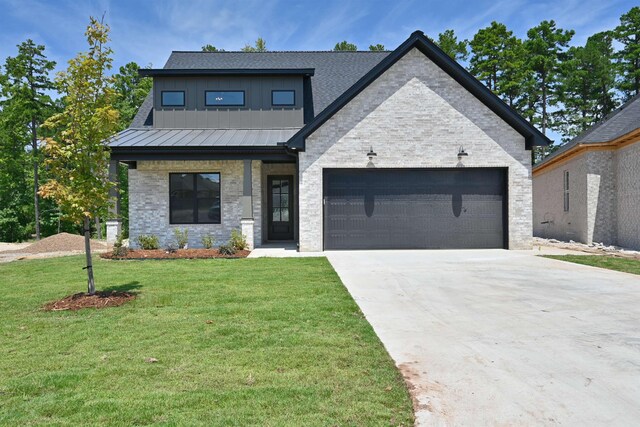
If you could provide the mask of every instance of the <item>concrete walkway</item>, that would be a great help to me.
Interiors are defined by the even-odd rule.
[[[384,251],[326,252],[327,256],[409,382],[416,398],[417,416],[420,425],[528,425],[623,426],[640,425],[640,277],[533,256],[532,252],[513,252],[498,250],[477,251]]]

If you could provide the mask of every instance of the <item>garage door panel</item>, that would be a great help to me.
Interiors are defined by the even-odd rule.
[[[410,170],[403,169],[385,170],[325,170],[325,249],[457,248],[502,248],[504,244],[505,171],[501,169],[432,169]]]

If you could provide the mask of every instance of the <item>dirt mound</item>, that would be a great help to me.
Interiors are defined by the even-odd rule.
[[[68,296],[60,300],[45,304],[43,308],[48,311],[77,310],[85,308],[101,308],[119,306],[135,298],[135,294],[126,292],[110,291],[106,292],[96,292],[93,296],[86,293],[79,293]]]
[[[84,237],[80,235],[76,235],[63,232],[43,239],[32,244],[26,247],[12,252],[21,253],[29,253],[36,254],[52,252],[84,251]],[[105,249],[107,248],[106,244],[92,239],[91,244],[91,248],[96,250]]]

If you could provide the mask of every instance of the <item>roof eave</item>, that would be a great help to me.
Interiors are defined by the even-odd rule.
[[[291,75],[312,76],[316,73],[314,68],[289,68],[283,69],[265,68],[255,69],[140,69],[138,74],[142,77],[171,76],[207,76],[222,75],[226,76],[231,75],[258,75],[262,76],[281,75]]]

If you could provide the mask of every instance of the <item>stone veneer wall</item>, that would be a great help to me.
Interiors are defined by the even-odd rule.
[[[242,215],[241,199],[243,188],[243,160],[238,161],[137,161],[137,169],[129,169],[129,234],[132,245],[136,246],[136,237],[142,234],[154,234],[159,236],[161,247],[165,247],[174,241],[173,228],[189,229],[189,247],[202,247],[201,238],[210,233],[216,240],[216,246],[228,240],[232,229],[239,228]],[[199,224],[173,225],[169,224],[169,173],[182,173],[219,172],[221,177],[221,224]],[[252,186],[254,222],[254,242],[262,242],[261,201],[262,161],[252,161]]]
[[[640,141],[620,149],[616,153],[616,171],[617,196],[616,200],[617,216],[617,224],[616,224],[618,244],[621,246],[640,250]]]
[[[532,244],[532,202],[530,152],[525,149],[524,137],[518,133],[420,52],[414,48],[311,135],[306,140],[306,151],[299,154],[300,195],[299,200],[300,226],[300,251],[322,251],[323,234],[322,211],[323,168],[365,168],[368,162],[366,154],[371,146],[377,153],[374,165],[381,168],[432,168],[461,166],[456,155],[461,144],[470,155],[462,160],[464,167],[508,167],[509,200],[508,204],[509,248],[514,249],[530,249]]]
[[[586,161],[582,156],[553,169],[545,171],[534,178],[533,183],[533,225],[534,235],[539,237],[550,238],[566,241],[572,240],[577,241],[587,241],[587,166]],[[564,171],[569,171],[569,211],[564,211]]]

